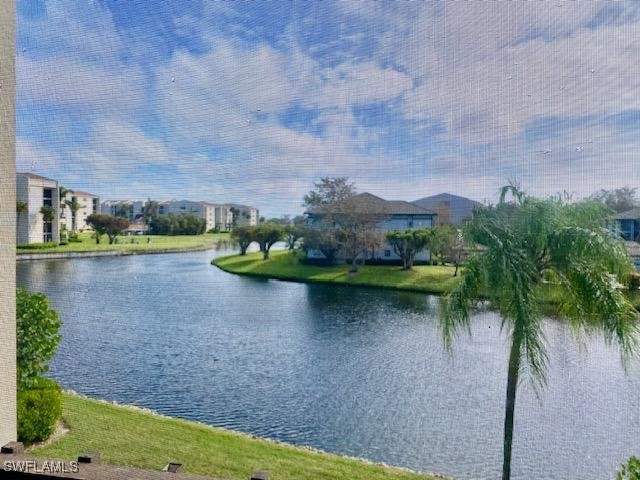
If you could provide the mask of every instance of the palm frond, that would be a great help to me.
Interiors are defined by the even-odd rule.
[[[448,350],[451,350],[453,339],[459,330],[463,329],[470,334],[470,310],[474,302],[478,300],[485,284],[486,258],[484,254],[478,254],[469,258],[465,268],[465,274],[459,284],[448,296],[443,299],[440,320],[440,326],[442,333],[445,346]]]

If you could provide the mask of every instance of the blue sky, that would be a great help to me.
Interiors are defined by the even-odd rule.
[[[64,185],[97,193],[104,198],[185,198],[253,204],[268,216],[300,213],[302,196],[320,176],[348,176],[364,190],[386,197],[410,200],[445,191],[495,201],[497,189],[509,179],[518,180],[531,194],[544,195],[567,191],[583,197],[598,189],[640,184],[640,3],[564,2],[393,2],[379,1],[257,2],[76,0],[18,0],[17,81],[18,168],[59,179]]]

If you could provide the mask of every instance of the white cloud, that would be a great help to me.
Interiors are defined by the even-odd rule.
[[[16,76],[18,87],[18,102],[25,105],[31,103],[42,103],[52,105],[72,106],[83,109],[91,109],[106,115],[119,115],[132,110],[144,101],[144,78],[141,72],[135,68],[121,67],[115,70],[109,70],[95,65],[84,63],[72,57],[59,57],[37,60],[22,56],[17,56]]]

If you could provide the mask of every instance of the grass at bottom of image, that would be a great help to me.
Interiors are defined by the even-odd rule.
[[[440,294],[449,292],[458,283],[460,276],[454,277],[455,268],[450,266],[416,265],[409,271],[402,270],[399,265],[359,265],[357,274],[349,274],[349,265],[341,264],[330,266],[308,264],[298,261],[305,253],[299,252],[295,255],[288,251],[271,251],[270,260],[264,261],[260,252],[248,254],[244,256],[236,255],[217,258],[212,263],[225,271],[232,273],[259,276],[285,280],[316,283],[330,283],[376,287],[415,291]]]
[[[229,479],[246,480],[256,470],[269,470],[273,480],[327,480],[331,479],[368,480],[385,479],[430,480],[441,478],[321,452],[270,441],[193,422],[161,416],[133,407],[119,406],[66,392],[63,395],[63,420],[70,432],[48,446],[31,449],[29,455],[68,460],[73,460],[80,454],[87,451],[100,451],[103,463],[131,467],[159,470],[172,461],[182,463],[185,473],[197,474]]]

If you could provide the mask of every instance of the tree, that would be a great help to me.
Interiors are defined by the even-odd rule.
[[[280,217],[276,217],[268,219],[267,222],[268,223],[282,225],[284,226],[292,224],[292,219],[291,221],[290,215],[285,214]]]
[[[611,190],[602,189],[591,196],[596,199],[602,202],[615,212],[618,213],[624,212],[640,206],[640,200],[638,197],[637,188],[631,188],[628,186]]]
[[[145,203],[142,210],[142,217],[145,224],[150,225],[152,220],[156,219],[159,215],[159,202],[148,199]]]
[[[66,196],[73,193],[73,190],[67,188],[63,186],[59,186],[59,197],[60,203],[64,202],[66,200]]]
[[[27,202],[22,201],[18,200],[16,203],[16,212],[19,214],[27,213],[28,211],[28,206]]]
[[[95,213],[90,215],[86,219],[86,223],[90,225],[95,230],[96,243],[100,244],[100,238],[105,233],[108,237],[109,244],[113,244],[118,236],[130,225],[127,219],[126,219],[104,214],[97,214]]]
[[[348,181],[347,177],[339,177],[335,178],[329,177],[324,177],[318,182],[314,183],[314,189],[304,196],[304,206],[307,208],[316,208],[334,204],[352,197],[356,194],[355,184]]]
[[[258,243],[260,250],[263,254],[263,259],[268,260],[271,247],[276,243],[282,239],[283,231],[281,226],[265,223],[253,228],[253,239]]]
[[[344,216],[340,225],[336,232],[336,237],[347,257],[351,262],[350,273],[358,272],[357,261],[360,256],[372,251],[379,247],[383,244],[384,234],[376,229],[376,225],[379,220],[375,214],[350,214]]]
[[[125,218],[131,221],[133,218],[133,204],[129,203],[120,203],[115,206],[114,211],[114,215],[118,217]]]
[[[607,340],[617,342],[624,358],[635,352],[638,341],[638,315],[622,291],[615,284],[631,267],[623,244],[605,227],[609,210],[602,204],[592,200],[571,203],[561,198],[541,200],[527,196],[515,184],[504,187],[499,204],[478,210],[471,221],[465,226],[465,234],[469,242],[484,247],[467,260],[463,279],[446,300],[441,318],[441,326],[445,344],[449,349],[458,328],[470,330],[470,308],[477,299],[489,296],[491,305],[498,311],[509,334],[511,344],[508,365],[504,428],[503,480],[510,479],[515,402],[518,382],[524,362],[537,386],[544,386],[547,361],[542,322],[542,305],[551,288],[558,301],[558,315],[567,319],[574,329],[592,331],[599,327]]]
[[[78,210],[84,207],[83,205],[79,203],[76,197],[72,197],[72,199],[65,201],[65,206],[69,208],[71,212],[72,218],[72,233],[76,233],[77,221],[77,214]]]
[[[304,228],[299,225],[286,225],[283,229],[284,239],[288,246],[288,250],[294,250],[297,242],[303,237],[304,232]]]
[[[463,260],[465,252],[465,244],[462,230],[452,227],[450,227],[453,233],[444,247],[443,252],[443,260],[447,262],[451,263],[455,266],[454,277],[458,277],[459,268]]]
[[[452,249],[455,249],[459,234],[459,230],[451,225],[440,225],[433,228],[429,246],[432,254],[432,263],[437,264],[439,261],[443,266],[448,259],[451,258]]]
[[[45,222],[52,222],[55,218],[55,209],[51,206],[47,205],[43,205],[40,210],[41,215],[42,214],[44,223]]]
[[[332,226],[322,222],[305,228],[303,234],[304,241],[302,247],[308,254],[310,250],[315,250],[321,252],[325,258],[326,263],[331,264],[335,263],[336,256],[342,247],[336,236],[336,229]]]
[[[240,250],[240,255],[246,255],[247,250],[250,245],[254,240],[255,236],[254,231],[256,227],[250,226],[242,226],[244,227],[239,227],[233,230],[230,235],[231,239],[238,243]]]
[[[48,370],[48,363],[53,357],[61,338],[58,332],[61,323],[56,312],[51,309],[48,301],[43,293],[31,293],[23,289],[18,289],[16,299],[17,375],[18,387],[27,388],[35,384],[39,377]]]
[[[205,233],[206,229],[206,220],[194,214],[169,214],[156,217],[150,222],[150,229],[152,234],[161,235],[199,235]]]
[[[401,257],[404,270],[411,270],[415,260],[415,256],[422,251],[426,249],[429,244],[431,235],[430,231],[425,229],[415,230],[400,231],[397,230],[386,233],[386,238],[396,254]]]
[[[616,480],[640,480],[640,458],[635,457],[631,457],[626,464],[625,463],[618,472],[616,476]]]

